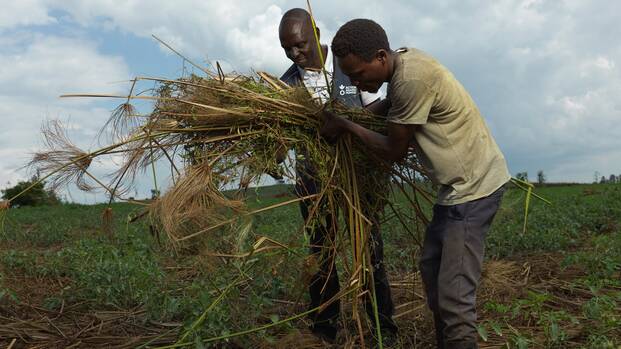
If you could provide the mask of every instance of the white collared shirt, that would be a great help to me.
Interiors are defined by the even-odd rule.
[[[333,57],[329,48],[325,60],[325,64],[328,81],[326,81],[326,78],[322,70],[309,70],[298,67],[300,75],[305,86],[309,91],[313,99],[315,99],[322,104],[325,104],[331,98],[327,87],[327,83],[332,83],[333,71]],[[382,93],[379,91],[376,93],[372,93],[361,91],[362,106],[366,106],[382,97]]]

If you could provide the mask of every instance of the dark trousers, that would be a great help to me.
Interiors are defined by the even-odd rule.
[[[484,253],[484,241],[493,219],[500,205],[504,190],[504,186],[489,196],[461,204],[449,206],[434,205],[432,221],[427,229],[419,267],[426,291],[428,304],[433,313],[438,347],[448,349],[457,348],[472,349],[477,348],[476,313],[476,290],[480,279]]]
[[[306,231],[310,238],[310,253],[315,256],[318,263],[318,271],[310,278],[309,291],[311,300],[310,309],[315,308],[333,298],[340,290],[338,274],[336,268],[336,249],[330,247],[335,246],[335,239],[337,228],[336,216],[326,212],[320,203],[315,220],[310,222]],[[377,215],[371,217],[374,222],[372,226],[369,243],[375,291],[380,322],[380,327],[395,331],[396,327],[392,320],[394,309],[388,280],[383,260],[383,244],[377,219]],[[313,326],[335,326],[340,312],[340,302],[336,300],[321,311],[312,314]],[[298,182],[296,186],[296,192],[298,196],[305,196],[318,193],[319,189],[317,184],[312,178],[298,174]],[[315,201],[310,200],[300,201],[300,208],[302,216],[306,222]],[[370,298],[367,297],[365,305],[373,325],[375,319]]]

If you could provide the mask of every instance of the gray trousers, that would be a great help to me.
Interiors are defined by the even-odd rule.
[[[457,348],[472,349],[477,348],[476,309],[476,290],[480,279],[484,252],[484,240],[499,206],[505,189],[502,187],[489,196],[461,204],[449,206],[434,205],[432,220],[427,229],[419,267],[426,292],[428,304],[433,313],[435,325],[438,348],[450,349]]]

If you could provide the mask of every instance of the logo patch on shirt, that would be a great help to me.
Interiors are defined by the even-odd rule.
[[[346,86],[342,84],[339,87],[339,93],[341,96],[348,95],[353,95],[357,94],[358,90],[357,90],[356,86]]]

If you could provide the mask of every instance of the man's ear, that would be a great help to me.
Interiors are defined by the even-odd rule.
[[[388,55],[387,51],[383,49],[379,49],[376,53],[376,59],[383,64],[385,64],[387,61]]]

